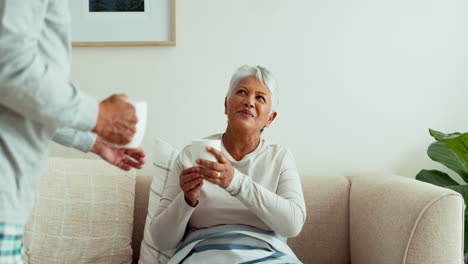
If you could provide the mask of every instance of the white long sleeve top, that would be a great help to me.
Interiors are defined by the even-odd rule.
[[[204,180],[197,206],[193,207],[187,204],[179,184],[179,176],[183,170],[193,166],[191,156],[191,145],[184,148],[177,158],[167,181],[161,201],[151,224],[151,232],[156,246],[163,251],[176,249],[183,240],[184,236],[194,231],[220,225],[233,224],[242,224],[273,231],[284,237],[292,237],[298,235],[305,221],[306,215],[305,204],[300,179],[293,155],[288,149],[276,144],[272,144],[261,138],[260,143],[254,151],[243,157],[240,161],[236,161],[222,145],[222,152],[232,164],[235,169],[234,176],[229,186],[225,189]],[[222,133],[208,137],[212,139],[222,139]]]

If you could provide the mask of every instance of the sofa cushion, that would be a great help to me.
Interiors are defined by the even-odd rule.
[[[135,181],[135,172],[125,172],[101,160],[55,158],[51,158],[47,161],[43,177],[39,185],[34,209],[25,229],[24,240],[26,263],[131,263],[132,257],[131,241],[133,220]]]
[[[170,257],[168,252],[163,252],[157,249],[154,243],[151,235],[149,226],[159,204],[169,173],[172,168],[173,162],[178,155],[179,151],[166,142],[158,138],[156,138],[153,148],[152,159],[153,170],[152,172],[153,178],[149,195],[148,210],[144,231],[144,237],[141,246],[139,263],[142,264],[167,263]]]

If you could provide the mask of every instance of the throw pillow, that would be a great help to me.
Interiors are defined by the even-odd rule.
[[[144,236],[141,246],[139,264],[151,264],[158,263],[160,264],[167,263],[172,252],[165,252],[158,250],[154,244],[153,239],[150,233],[149,226],[158,206],[169,174],[172,168],[174,161],[178,155],[179,151],[166,142],[158,138],[157,138],[153,147],[152,161],[153,169],[152,173],[153,177],[149,197],[148,208],[148,212],[145,223]]]
[[[135,172],[125,172],[101,160],[55,158],[51,158],[47,162],[43,177],[40,182],[32,215],[25,228],[24,240],[26,263],[131,263],[132,259],[131,239],[132,235],[135,186]]]

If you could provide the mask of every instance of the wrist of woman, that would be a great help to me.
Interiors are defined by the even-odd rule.
[[[191,202],[185,195],[184,198],[187,204],[192,207],[196,207],[198,204],[198,200],[194,201],[196,202]]]

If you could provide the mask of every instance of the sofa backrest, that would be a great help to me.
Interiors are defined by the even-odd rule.
[[[331,263],[350,263],[349,228],[349,199],[350,183],[347,177],[341,176],[318,176],[308,175],[302,177],[302,183],[307,209],[307,215],[306,222],[300,235],[294,238],[288,239],[288,243],[299,258],[304,263],[324,264]]]
[[[325,264],[328,263],[349,263],[349,196],[350,184],[348,178],[341,176],[311,176],[309,175],[302,178],[302,182],[307,209],[307,217],[306,222],[300,235],[294,238],[288,239],[288,243],[299,258],[305,263]],[[151,181],[151,177],[147,176],[137,176],[135,191],[135,201],[134,224],[132,242],[134,264],[138,260],[148,205],[148,200]]]

